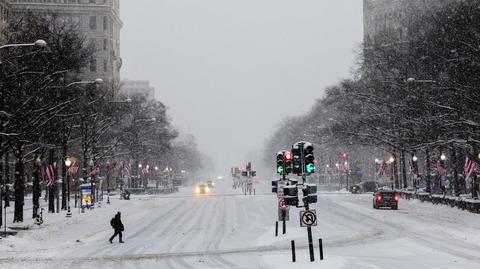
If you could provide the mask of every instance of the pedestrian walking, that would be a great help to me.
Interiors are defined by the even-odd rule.
[[[111,244],[113,240],[118,234],[119,238],[119,243],[124,243],[124,241],[122,241],[122,233],[124,230],[124,226],[121,220],[121,212],[117,212],[117,213],[114,218],[111,219],[110,223],[113,229],[114,229],[114,233],[110,239],[109,240],[109,241]]]

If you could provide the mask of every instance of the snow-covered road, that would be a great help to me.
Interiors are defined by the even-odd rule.
[[[342,193],[319,193],[319,203],[314,206],[319,216],[319,226],[313,228],[316,262],[310,264],[307,251],[306,228],[299,228],[298,209],[291,209],[286,235],[274,236],[274,226],[276,218],[276,198],[268,192],[269,186],[258,187],[256,196],[243,196],[239,190],[232,190],[228,181],[218,183],[213,193],[207,196],[195,196],[192,187],[183,188],[179,193],[161,196],[137,196],[129,201],[112,199],[112,203],[82,214],[75,210],[73,218],[66,219],[63,214],[45,215],[46,225],[0,240],[0,268],[319,268],[480,268],[480,216],[443,206],[435,206],[414,201],[401,201],[398,211],[372,209],[371,204],[372,196],[367,194],[357,195]],[[107,239],[113,233],[108,222],[117,211],[121,211],[126,230],[124,236],[125,244],[109,244]],[[290,262],[290,240],[296,240],[297,250],[297,264]],[[324,238],[325,261],[318,261],[318,238]]]

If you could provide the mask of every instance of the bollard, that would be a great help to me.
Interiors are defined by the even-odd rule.
[[[275,237],[279,236],[278,235],[278,221],[276,221],[275,230]]]
[[[320,260],[323,260],[323,243],[321,237],[319,240],[319,246],[320,256]]]
[[[282,229],[283,227],[282,234],[286,234],[286,225],[285,216],[283,219],[283,225]]]
[[[291,241],[292,257],[292,262],[296,262],[295,247],[295,241],[293,240]]]

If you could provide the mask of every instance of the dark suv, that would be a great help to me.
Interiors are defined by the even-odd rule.
[[[379,190],[372,195],[374,196],[373,203],[373,208],[377,209],[381,208],[385,208],[388,207],[394,210],[398,210],[398,202],[400,198],[400,195],[396,192],[392,190]]]

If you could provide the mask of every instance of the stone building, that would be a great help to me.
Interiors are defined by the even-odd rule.
[[[35,13],[40,13],[55,12],[62,18],[64,23],[77,27],[81,34],[85,35],[86,39],[95,45],[96,51],[95,56],[90,62],[88,67],[82,71],[81,75],[83,79],[93,80],[97,78],[101,78],[106,82],[113,84],[114,89],[118,89],[120,84],[120,70],[122,63],[120,56],[120,33],[123,23],[120,18],[120,0],[10,0],[12,14],[20,14],[27,11]]]
[[[462,0],[364,0],[363,8],[364,18],[364,42],[366,47],[374,43],[377,39],[381,38],[381,34],[385,33],[392,37],[396,37],[400,40],[405,40],[409,32],[411,31],[410,24],[416,17],[421,16],[424,12],[433,10],[448,3]]]
[[[2,33],[3,30],[6,23],[6,21],[9,11],[8,3],[7,0],[0,0],[0,33]],[[1,41],[1,35],[0,36],[0,43]]]
[[[135,94],[140,94],[144,95],[148,98],[146,99],[151,99],[151,100],[155,98],[155,88],[149,85],[149,81],[137,80],[123,80],[121,83],[121,93],[122,93],[128,96]]]

